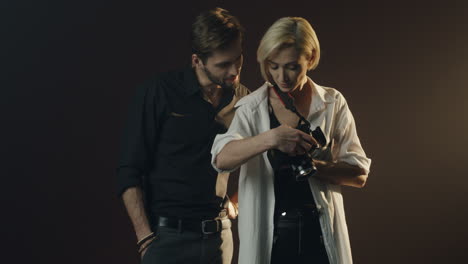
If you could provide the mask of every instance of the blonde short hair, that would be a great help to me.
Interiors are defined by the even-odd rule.
[[[261,73],[265,80],[272,83],[272,79],[267,70],[267,58],[274,52],[287,47],[294,46],[300,53],[304,54],[307,58],[311,58],[313,55],[313,60],[308,70],[315,69],[318,65],[320,57],[320,47],[318,39],[314,30],[308,21],[300,17],[284,17],[277,20],[267,31],[260,42],[257,52],[257,60],[260,65]]]

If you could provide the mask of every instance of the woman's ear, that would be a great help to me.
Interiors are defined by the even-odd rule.
[[[311,55],[308,61],[308,70],[312,70],[311,69],[314,63],[315,59],[315,50],[313,50]]]

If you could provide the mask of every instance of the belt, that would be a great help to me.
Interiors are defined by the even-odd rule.
[[[275,210],[275,214],[276,216],[289,218],[291,217],[296,218],[300,216],[301,217],[311,217],[319,219],[317,218],[322,214],[321,210],[318,210],[315,205],[304,204],[299,208],[286,208],[288,209],[282,208],[276,208]]]
[[[224,229],[227,229],[231,227],[231,220],[227,219],[197,220],[191,219],[184,219],[172,217],[168,217],[158,216],[158,227],[164,227],[173,228],[179,230],[179,232],[186,231],[200,232],[206,235],[214,234],[220,232]]]

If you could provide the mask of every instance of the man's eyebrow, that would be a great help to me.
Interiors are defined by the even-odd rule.
[[[215,66],[223,66],[227,65],[231,63],[230,61],[221,61],[223,62],[216,63]]]

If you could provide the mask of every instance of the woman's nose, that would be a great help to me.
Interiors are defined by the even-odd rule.
[[[280,69],[278,78],[280,82],[286,83],[288,82],[288,78],[286,73],[285,70],[281,70]]]

